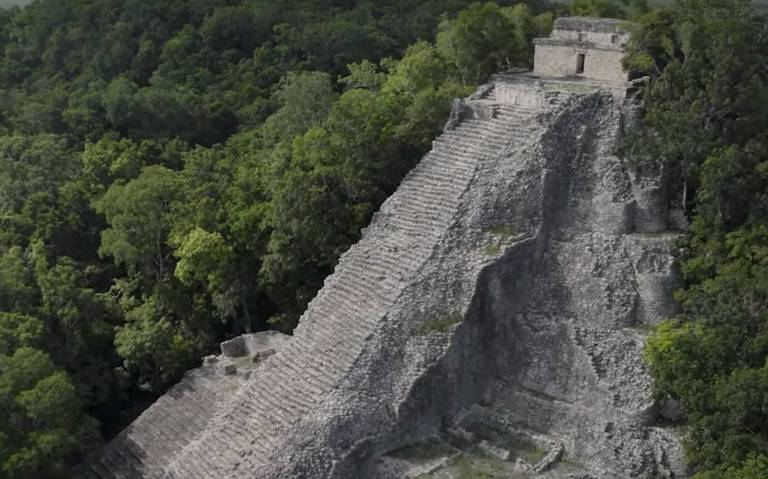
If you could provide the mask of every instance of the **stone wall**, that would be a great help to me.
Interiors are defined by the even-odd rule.
[[[535,38],[534,74],[543,77],[560,77],[579,76],[587,79],[616,82],[627,82],[628,74],[623,70],[622,62],[629,34],[622,20],[581,17],[564,17],[556,20],[552,32],[548,38]]]
[[[627,28],[628,24],[626,21],[617,19],[582,17],[563,17],[557,19],[554,23],[552,32],[550,38],[569,41],[587,42],[599,46],[617,48],[623,46],[629,41],[630,35]]]
[[[621,49],[599,48],[591,44],[583,43],[566,42],[552,39],[536,39],[534,63],[534,74],[545,77],[561,77],[577,75],[577,58],[579,54],[584,54],[584,72],[578,75],[591,79],[620,82],[628,81],[628,74],[624,70],[621,63],[624,53]]]
[[[597,46],[616,48],[626,44],[631,36],[625,32],[610,32],[569,30],[561,29],[554,29],[550,37],[554,39],[588,43]]]

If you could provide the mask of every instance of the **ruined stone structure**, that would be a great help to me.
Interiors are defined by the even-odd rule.
[[[614,19],[600,19],[581,17],[565,17],[555,21],[553,32],[549,38],[535,38],[535,55],[534,74],[546,77],[581,77],[593,80],[600,80],[616,82],[627,82],[628,74],[622,67],[621,61],[624,54],[624,48],[629,39],[629,34],[626,28],[626,22]]]
[[[143,478],[451,478],[479,470],[493,477],[532,477],[584,479],[685,477],[679,442],[673,431],[660,425],[642,355],[645,329],[675,309],[671,296],[678,276],[669,241],[674,237],[662,188],[653,181],[638,181],[617,155],[618,141],[637,117],[633,104],[604,83],[524,74],[498,76],[465,101],[457,101],[444,133],[376,214],[359,242],[344,254],[290,337],[265,332],[224,343],[221,356],[207,358],[203,367],[193,371],[96,456],[76,470],[77,477],[90,479]]]

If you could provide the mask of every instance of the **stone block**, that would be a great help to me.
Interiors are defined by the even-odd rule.
[[[221,343],[220,345],[222,354],[226,357],[233,358],[242,357],[248,355],[248,351],[244,340],[242,336],[240,336]]]
[[[486,100],[477,100],[475,101],[470,101],[466,104],[471,114],[471,118],[474,119],[489,120],[495,117],[497,108],[495,104]]]
[[[596,213],[593,219],[599,231],[604,234],[626,234],[631,232],[634,227],[634,221],[635,205],[631,202],[614,202],[610,193],[605,195],[601,195],[595,198],[593,202],[593,209]]]
[[[471,442],[475,440],[475,434],[467,430],[460,427],[450,427],[445,430],[450,436],[461,441],[467,442]]]
[[[529,472],[531,468],[530,464],[529,464],[522,459],[521,458],[517,458],[515,462],[514,468],[516,472],[521,473],[525,473]]]
[[[678,306],[673,297],[673,293],[682,285],[679,277],[674,270],[670,272],[658,274],[646,274],[638,273],[636,278],[640,300],[638,306],[638,322],[649,325],[657,324],[677,312]]]
[[[217,356],[213,355],[208,355],[210,356],[206,356],[203,358],[203,362],[204,366],[208,366],[215,365],[218,361],[219,360]]]
[[[564,452],[564,445],[561,443],[555,443],[552,448],[545,457],[540,460],[533,468],[533,471],[538,474],[540,474],[546,471],[551,468],[554,464],[560,460]]]
[[[291,336],[275,331],[264,331],[262,332],[242,335],[241,338],[243,339],[248,355],[254,356],[259,352],[269,349],[277,350],[289,341],[291,340]]]
[[[232,364],[225,364],[227,365],[224,365],[222,372],[223,370],[224,375],[233,375],[237,373],[237,369],[236,365]]]
[[[258,357],[263,360],[277,353],[274,349],[267,349],[262,351],[258,352]]]
[[[668,220],[669,216],[668,205],[668,198],[666,193],[666,189],[659,185],[643,185],[633,184],[633,195],[636,203],[634,218],[636,232],[649,233],[656,233],[666,231],[668,227]]]

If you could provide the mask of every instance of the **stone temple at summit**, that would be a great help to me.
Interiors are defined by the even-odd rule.
[[[578,17],[567,17],[557,20],[554,30],[549,38],[538,38],[534,40],[535,48],[534,74],[544,77],[559,77],[580,76],[588,79],[610,81],[620,83],[628,81],[628,74],[622,66],[622,59],[625,53],[625,47],[629,37],[628,31],[624,28],[625,22],[621,20],[607,19],[597,19]]]
[[[642,354],[648,329],[676,310],[671,292],[680,284],[672,243],[684,228],[660,178],[639,178],[620,157],[620,141],[640,120],[640,109],[630,93],[636,86],[621,65],[628,34],[619,20],[571,17],[556,20],[551,37],[536,40],[534,71],[497,74],[467,99],[455,100],[450,118],[428,152],[380,207],[356,244],[344,253],[290,336],[271,331],[236,337],[222,344],[220,355],[209,356],[73,474],[79,479],[455,479],[463,477],[569,479],[678,479],[686,476],[678,432],[667,425],[673,409],[656,401]]]

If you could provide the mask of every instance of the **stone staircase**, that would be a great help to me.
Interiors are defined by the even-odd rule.
[[[361,241],[342,256],[338,265],[304,315],[289,345],[278,352],[265,369],[254,375],[249,384],[221,410],[201,437],[177,457],[169,469],[172,477],[193,479],[222,474],[226,477],[249,477],[251,467],[227,469],[221,465],[249,465],[250,458],[257,463],[275,453],[281,433],[297,423],[332,391],[352,367],[365,344],[414,275],[430,257],[436,244],[455,220],[462,199],[483,159],[498,155],[516,142],[523,142],[535,128],[532,123],[536,110],[501,106],[494,118],[486,120],[472,119],[445,133],[434,142],[433,148],[404,180],[396,193],[385,202]]]
[[[166,459],[175,455],[205,428],[217,407],[225,398],[242,385],[243,378],[238,376],[223,376],[209,366],[189,371],[180,382],[159,399],[105,447],[98,457],[86,463],[75,471],[76,476],[89,479],[128,479],[160,475]]]

